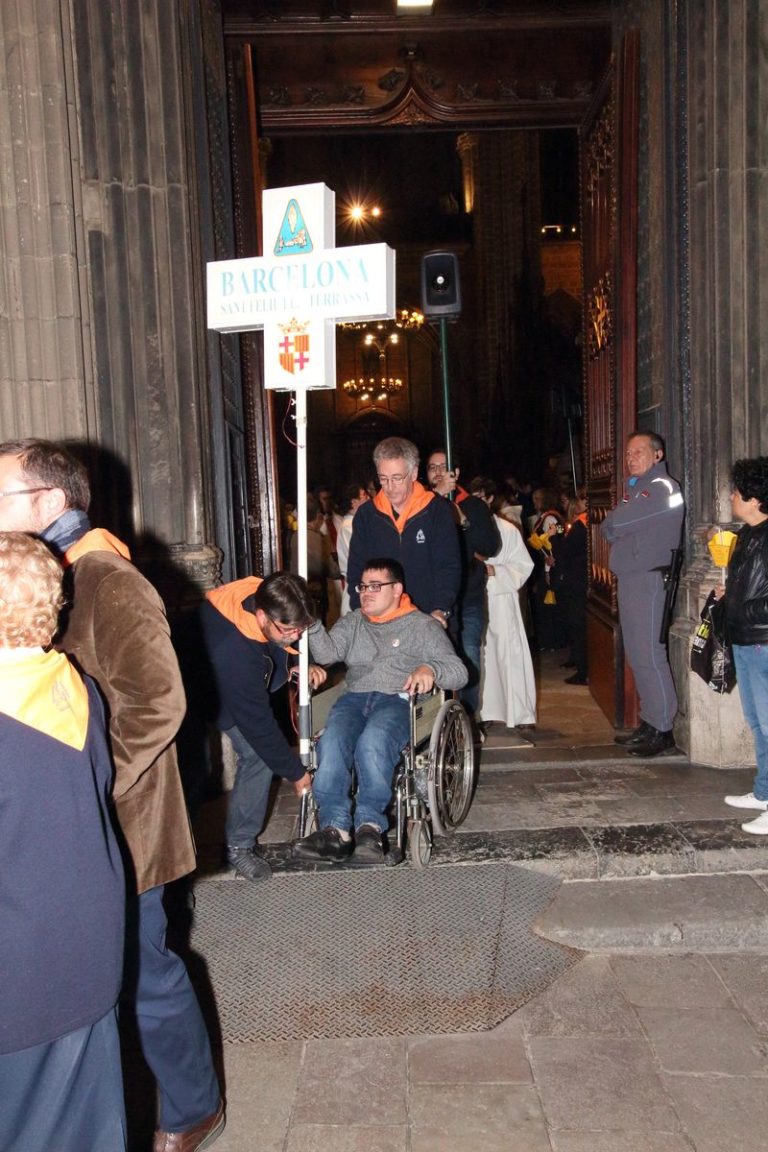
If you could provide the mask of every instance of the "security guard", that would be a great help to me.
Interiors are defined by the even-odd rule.
[[[618,579],[618,603],[625,653],[634,676],[640,699],[640,725],[632,734],[615,738],[634,756],[650,757],[674,746],[673,722],[677,709],[677,699],[668,661],[666,647],[659,639],[665,596],[663,570],[670,564],[672,553],[679,545],[685,506],[679,485],[668,476],[663,439],[654,433],[634,432],[628,438],[626,450],[627,479],[622,500],[606,517],[601,527],[602,536],[611,544],[610,567]]]

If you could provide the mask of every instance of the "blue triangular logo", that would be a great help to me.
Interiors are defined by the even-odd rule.
[[[291,198],[288,203],[274,248],[274,255],[279,256],[293,254],[305,254],[313,251],[313,245],[300,208],[296,199]]]

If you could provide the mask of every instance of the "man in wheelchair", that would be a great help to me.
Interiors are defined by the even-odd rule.
[[[344,860],[354,852],[356,861],[372,864],[383,861],[394,772],[409,737],[409,695],[428,692],[435,686],[455,690],[465,685],[468,672],[439,621],[415,608],[404,589],[405,574],[399,562],[389,558],[367,560],[357,589],[362,607],[341,618],[328,633],[319,621],[310,627],[308,637],[312,659],[322,665],[345,663],[347,691],[334,703],[318,745],[318,765],[312,786],[318,809],[318,830],[294,844],[294,855],[303,859]],[[352,797],[353,769],[358,786]]]

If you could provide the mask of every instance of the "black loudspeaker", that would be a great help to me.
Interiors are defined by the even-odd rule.
[[[458,259],[453,252],[433,252],[425,254],[422,258],[421,271],[422,306],[425,316],[458,316],[461,311],[461,300]]]

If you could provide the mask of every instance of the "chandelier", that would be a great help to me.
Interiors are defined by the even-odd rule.
[[[418,330],[424,325],[425,316],[417,309],[404,308],[397,310],[395,318],[383,321],[351,321],[338,324],[338,328],[349,330],[363,330],[372,329],[381,332],[395,328],[399,329]]]
[[[372,403],[382,401],[402,391],[405,382],[399,377],[388,374],[387,367],[388,350],[400,344],[400,330],[419,330],[424,322],[423,313],[413,309],[400,309],[393,319],[374,322],[370,321],[354,322],[338,326],[350,330],[356,330],[364,333],[359,348],[359,359],[363,370],[360,375],[343,381],[341,386],[347,395],[363,402]]]
[[[347,394],[364,401],[369,400],[384,400],[388,397],[401,391],[403,387],[403,379],[391,377],[361,377],[344,380],[342,387]]]

